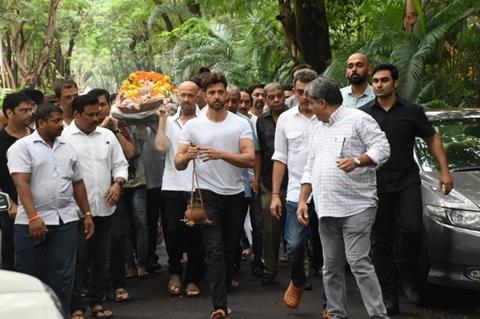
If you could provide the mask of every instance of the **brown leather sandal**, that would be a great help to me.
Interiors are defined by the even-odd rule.
[[[103,318],[101,319],[113,318],[113,312],[109,310],[104,309],[102,305],[101,304],[97,304],[92,307],[91,313],[91,317],[94,318],[98,318],[96,319]]]
[[[290,282],[289,286],[285,292],[284,297],[284,301],[287,306],[288,307],[292,309],[296,309],[299,305],[302,295],[303,292],[303,288],[299,288],[294,286],[295,285],[291,282]]]
[[[130,298],[129,294],[126,289],[122,288],[117,288],[119,289],[115,289],[114,294],[114,300],[117,302],[124,302],[129,300]]]
[[[185,291],[187,297],[195,297],[200,295],[200,288],[194,283],[189,283],[186,288]]]
[[[171,296],[177,296],[181,294],[182,283],[181,278],[179,275],[171,275],[170,278],[168,285],[168,290]]]
[[[71,315],[71,319],[85,319],[85,315],[83,311],[81,310],[78,310],[74,311]]]
[[[212,319],[226,319],[227,317],[227,313],[222,309],[215,309],[217,310],[213,311],[210,317]]]

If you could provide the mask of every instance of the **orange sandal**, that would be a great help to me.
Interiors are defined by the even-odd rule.
[[[292,309],[296,309],[299,305],[302,295],[303,292],[303,288],[299,288],[294,286],[295,285],[291,282],[290,282],[289,286],[285,292],[284,297],[284,301],[287,306],[288,307]]]

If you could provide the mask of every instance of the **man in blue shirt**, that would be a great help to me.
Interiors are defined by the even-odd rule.
[[[350,85],[341,89],[343,100],[343,105],[349,107],[358,108],[373,100],[375,97],[372,86],[368,82],[368,77],[371,71],[369,66],[368,59],[363,53],[354,53],[349,57],[347,61],[346,76],[350,84]]]

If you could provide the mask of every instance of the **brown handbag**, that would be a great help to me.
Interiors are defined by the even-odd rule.
[[[201,191],[199,187],[197,175],[196,170],[195,160],[193,160],[192,179],[192,186],[190,202],[186,208],[184,219],[181,220],[188,226],[192,226],[198,224],[209,224],[213,222],[208,218],[205,210],[204,205],[203,199]],[[194,201],[195,195],[195,183],[196,183],[200,201],[200,203]]]

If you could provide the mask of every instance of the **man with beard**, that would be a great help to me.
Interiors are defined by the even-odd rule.
[[[85,187],[80,170],[80,165],[74,149],[60,137],[63,129],[62,108],[49,104],[43,104],[38,107],[35,119],[37,130],[28,136],[15,142],[7,152],[8,167],[16,186],[20,201],[14,227],[15,237],[15,269],[20,272],[35,276],[50,286],[59,298],[65,311],[69,311],[74,276],[78,223],[78,206],[84,217],[85,234],[78,234],[89,239],[94,234],[94,225]]]
[[[257,118],[261,116],[264,110],[265,103],[264,84],[255,84],[249,88],[249,92],[251,97],[251,105],[252,105],[248,113],[251,115],[251,119],[254,125],[256,125]]]
[[[159,123],[154,147],[159,151],[166,152],[165,167],[162,184],[162,197],[165,209],[165,240],[169,266],[168,270],[170,277],[168,288],[170,295],[177,296],[181,294],[183,283],[186,283],[186,297],[198,296],[200,292],[199,283],[202,279],[204,274],[203,258],[204,258],[200,226],[196,225],[189,227],[182,222],[186,208],[190,201],[190,194],[192,186],[192,165],[189,164],[184,171],[176,171],[174,161],[177,150],[182,129],[187,122],[197,117],[204,117],[203,112],[197,109],[196,102],[199,88],[194,82],[185,81],[178,88],[178,99],[180,103],[180,112],[170,117],[167,109],[162,108],[158,111]],[[181,261],[185,247],[188,259],[184,278],[182,278],[183,271]]]
[[[343,100],[343,105],[349,107],[358,108],[373,100],[375,97],[372,86],[368,82],[368,77],[371,71],[369,66],[368,59],[363,53],[354,53],[348,58],[347,63],[346,75],[350,85],[341,89]]]
[[[112,226],[112,215],[115,210],[115,206],[120,197],[121,189],[128,176],[128,164],[123,154],[121,147],[113,133],[109,130],[98,126],[99,122],[98,117],[101,110],[97,98],[91,94],[76,96],[72,103],[72,108],[74,120],[64,131],[62,136],[75,150],[78,156],[78,162],[81,168],[96,229],[95,234],[87,242],[83,236],[78,237],[75,275],[71,311],[73,318],[82,317],[85,311],[85,306],[82,300],[81,293],[89,256],[91,257],[92,267],[89,291],[89,304],[95,317],[108,318],[113,315],[111,311],[103,309],[102,303],[107,291],[107,280],[109,271],[110,253],[110,242]],[[80,222],[79,229],[80,234],[84,231],[84,227]]]
[[[235,250],[240,239],[242,218],[243,217],[244,187],[242,177],[242,168],[250,168],[254,166],[255,158],[252,131],[248,123],[243,119],[225,109],[227,81],[222,73],[209,73],[202,82],[209,108],[205,118],[196,118],[187,122],[182,131],[174,164],[179,171],[187,168],[190,161],[195,160],[199,187],[201,191],[206,212],[211,223],[201,225],[203,241],[204,241],[214,311],[210,318],[217,319],[226,318],[229,312],[227,301],[227,282],[231,282],[230,276],[234,262]]]
[[[20,93],[11,93],[4,98],[3,105],[3,113],[7,120],[7,124],[0,132],[0,191],[5,192],[10,196],[11,202],[11,207],[8,213],[4,212],[0,212],[0,228],[2,231],[1,243],[2,261],[1,269],[14,270],[14,222],[18,208],[18,197],[15,186],[9,172],[7,165],[7,158],[6,156],[8,148],[12,145],[19,139],[31,134],[31,130],[29,126],[32,122],[33,107],[31,99],[27,95]]]
[[[377,172],[378,206],[375,222],[372,229],[372,257],[382,290],[384,302],[389,314],[393,315],[399,312],[399,303],[397,291],[397,282],[398,278],[407,298],[416,304],[421,300],[417,288],[417,277],[423,238],[423,209],[419,169],[412,152],[417,137],[424,139],[428,146],[430,152],[436,160],[440,171],[439,178],[439,189],[446,195],[453,189],[453,182],[449,171],[447,157],[440,136],[428,120],[422,107],[406,101],[397,95],[398,79],[398,69],[393,64],[378,64],[373,71],[373,89],[377,98],[361,108],[376,120],[381,128],[385,133],[391,148],[391,155],[389,159]]]

